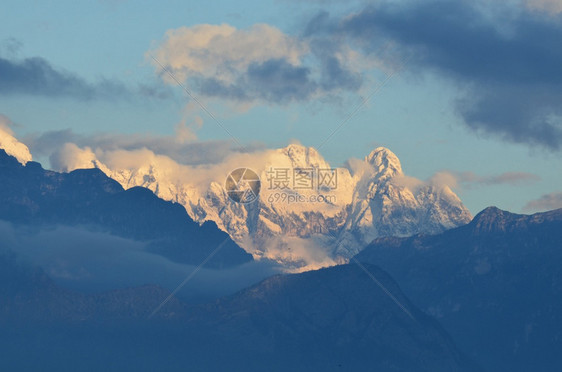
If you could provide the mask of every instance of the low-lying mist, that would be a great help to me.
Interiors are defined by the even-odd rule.
[[[63,287],[84,292],[97,292],[153,284],[159,285],[172,291],[190,275],[197,267],[192,265],[180,264],[146,250],[146,243],[118,237],[105,232],[92,230],[85,227],[55,226],[34,227],[15,225],[0,221],[0,233],[3,237],[0,247],[1,251],[13,251],[20,260],[31,265],[40,267],[58,284]],[[252,262],[228,269],[207,269],[203,266],[182,288],[176,295],[189,302],[206,301],[234,293],[282,271],[277,264],[265,260]]]

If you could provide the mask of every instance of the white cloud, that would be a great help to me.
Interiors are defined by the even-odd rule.
[[[562,192],[554,192],[552,193],[546,194],[535,200],[529,201],[523,208],[523,212],[538,212],[562,208]]]
[[[203,124],[203,121],[201,117],[197,116],[192,124],[188,124],[186,119],[184,119],[179,123],[175,127],[175,138],[178,143],[183,144],[197,140],[196,130],[192,129],[195,127],[197,129],[201,128]]]
[[[418,179],[414,177],[403,175],[399,175],[395,177],[394,176],[393,181],[396,185],[405,187],[411,190],[415,190],[426,185],[423,181]]]
[[[446,171],[441,171],[443,172],[438,172],[432,176],[429,180],[429,184],[440,187],[444,187],[446,186],[452,189],[457,188],[458,184],[458,178],[453,173]]]
[[[273,150],[259,150],[250,153],[230,152],[220,163],[211,163],[200,165],[192,165],[183,163],[174,159],[167,155],[158,153],[146,147],[131,149],[117,149],[100,146],[93,149],[88,146],[80,147],[73,143],[66,143],[50,156],[51,166],[58,171],[68,172],[77,169],[98,167],[110,176],[127,185],[127,179],[135,175],[157,173],[158,182],[162,184],[188,185],[197,189],[202,193],[206,191],[212,182],[223,183],[226,176],[231,171],[242,166],[258,169],[264,168],[264,163]],[[213,143],[208,143],[204,145],[213,149]],[[128,186],[135,186],[135,183]]]
[[[352,48],[350,44],[335,38],[316,37],[312,38],[291,36],[272,26],[265,24],[257,24],[245,29],[237,29],[227,24],[217,25],[204,24],[188,27],[182,27],[167,31],[162,41],[147,56],[165,82],[176,85],[177,81],[186,82],[189,90],[208,97],[216,97],[241,106],[243,110],[258,102],[285,104],[291,102],[300,102],[323,96],[334,98],[343,91],[356,92],[361,88],[363,79],[362,72],[365,67],[377,65]]]
[[[76,169],[91,168],[96,167],[96,156],[89,147],[81,148],[72,143],[65,143],[61,148],[53,153],[50,157],[51,166],[60,171],[69,172]]]
[[[53,131],[29,135],[24,138],[25,142],[29,144],[34,154],[41,156],[51,156],[54,151],[59,151],[67,143],[72,143],[83,149],[87,147],[93,149],[107,151],[125,150],[130,151],[136,150],[149,149],[155,153],[167,156],[179,163],[191,165],[212,164],[221,163],[229,154],[241,151],[234,147],[231,141],[223,140],[198,141],[196,133],[203,120],[196,116],[192,118],[185,117],[177,124],[173,135],[160,135],[149,133],[133,133],[129,134],[111,133],[96,133],[85,136],[77,134],[70,130]],[[254,151],[264,147],[259,144],[251,144],[246,146],[246,151]],[[60,163],[50,164],[54,169],[62,170]]]
[[[225,83],[233,83],[240,72],[245,70],[253,63],[262,63],[271,59],[284,59],[294,65],[299,65],[303,56],[308,52],[306,44],[285,34],[276,28],[265,24],[256,24],[247,29],[239,30],[227,24],[218,25],[203,24],[190,27],[181,27],[177,29],[167,31],[163,42],[152,54],[165,66],[169,66],[182,81],[192,75],[200,75],[207,78],[214,78]],[[156,65],[157,70],[161,70],[160,66]]]

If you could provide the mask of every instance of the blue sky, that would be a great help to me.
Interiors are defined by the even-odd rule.
[[[362,158],[377,146],[386,146],[398,155],[407,174],[424,180],[439,172],[448,171],[457,178],[455,190],[473,214],[490,204],[519,213],[535,199],[535,210],[562,206],[561,116],[562,112],[562,48],[557,37],[562,35],[562,6],[558,0],[497,1],[350,2],[343,5],[333,1],[217,1],[199,2],[177,1],[143,2],[101,0],[85,2],[4,1],[0,41],[0,113],[8,117],[17,136],[23,139],[66,128],[85,136],[106,133],[173,135],[182,119],[195,134],[198,142],[228,140],[229,134],[195,104],[185,108],[189,100],[178,87],[173,85],[146,54],[150,51],[163,61],[243,145],[259,143],[268,147],[282,147],[295,140],[317,148],[392,71],[392,76],[319,151],[336,167],[352,157]],[[231,28],[238,32],[225,44],[207,44],[211,57],[181,54],[190,32],[201,38],[208,32],[230,32]],[[241,39],[246,37],[264,51],[256,57],[249,56]],[[48,163],[48,156],[30,148],[38,160]],[[210,31],[196,30],[195,25],[212,24]],[[178,31],[172,39],[165,37],[169,30]],[[34,75],[32,83],[20,76]],[[192,126],[199,116],[203,125]],[[226,72],[224,80],[217,71]]]

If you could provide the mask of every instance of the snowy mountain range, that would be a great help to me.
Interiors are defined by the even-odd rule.
[[[344,262],[376,238],[386,236],[408,236],[418,233],[433,234],[468,223],[472,215],[448,186],[426,183],[405,176],[398,157],[385,147],[376,148],[363,161],[355,159],[341,168],[332,168],[314,148],[293,144],[284,148],[265,151],[259,156],[237,166],[251,168],[260,175],[261,189],[258,202],[242,204],[230,200],[223,184],[229,170],[218,174],[204,186],[189,182],[189,175],[183,178],[164,170],[159,159],[136,169],[111,168],[95,159],[89,165],[99,168],[126,188],[141,186],[153,190],[159,197],[181,203],[193,219],[201,223],[211,219],[241,246],[257,258],[267,258],[283,263],[290,269],[300,270],[332,265]],[[303,170],[312,172],[312,187],[297,187],[297,173]],[[338,181],[330,186],[321,185],[317,172],[329,172]]]
[[[313,148],[295,144],[282,148],[240,155],[217,165],[193,167],[184,166],[165,156],[155,155],[149,156],[142,152],[135,154],[135,161],[129,161],[126,153],[118,154],[110,160],[89,149],[80,149],[72,144],[66,144],[80,153],[73,152],[67,158],[66,171],[82,168],[98,168],[122,185],[124,189],[140,186],[150,189],[160,198],[183,205],[192,219],[201,224],[207,221],[214,221],[220,229],[229,233],[234,241],[257,259],[266,258],[282,263],[290,271],[299,271],[327,266],[345,262],[376,238],[388,236],[408,236],[418,233],[434,234],[468,223],[472,215],[448,186],[430,182],[425,182],[406,176],[396,155],[384,147],[376,148],[363,159],[351,159],[342,167],[334,168]],[[247,204],[241,204],[231,200],[225,188],[225,181],[229,173],[235,168],[247,168],[257,172],[261,181],[261,191],[257,201]],[[6,151],[23,163],[31,160],[30,151],[7,132],[2,134],[0,145],[6,146]]]

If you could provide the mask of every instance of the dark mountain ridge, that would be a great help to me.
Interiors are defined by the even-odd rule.
[[[313,370],[442,371],[476,371],[480,370],[459,351],[437,322],[414,307],[388,275],[376,267],[368,264],[367,268],[413,315],[413,319],[403,311],[356,265],[346,265],[300,274],[277,275],[236,294],[206,305],[188,305],[173,298],[149,319],[150,314],[168,294],[154,285],[95,294],[83,294],[58,288],[40,269],[33,269],[17,263],[11,256],[0,256],[0,271],[2,275],[0,303],[1,317],[0,349],[4,355],[0,360],[0,369],[11,370],[24,366],[29,369],[56,370],[128,369],[143,370],[191,370],[304,371]]]
[[[562,367],[562,358],[558,352],[562,347],[562,209],[530,215],[513,214],[491,206],[482,211],[467,225],[432,236],[419,235],[407,238],[389,238],[377,239],[356,257],[359,261],[379,265],[397,280],[408,297],[425,311],[438,319],[458,343],[460,347],[492,370],[526,371],[530,370],[557,371]]]
[[[252,257],[232,241],[228,234],[218,229],[215,223],[209,222],[200,225],[192,220],[181,205],[163,200],[154,195],[150,190],[138,187],[125,190],[116,182],[97,169],[81,169],[68,173],[62,173],[44,170],[39,163],[29,162],[24,166],[0,148],[0,219],[21,225],[52,225],[85,226],[93,229],[105,231],[117,236],[146,242],[149,251],[160,254],[177,262],[198,265],[218,246],[223,244],[222,248],[208,261],[207,266],[216,268],[233,266],[251,261]]]

